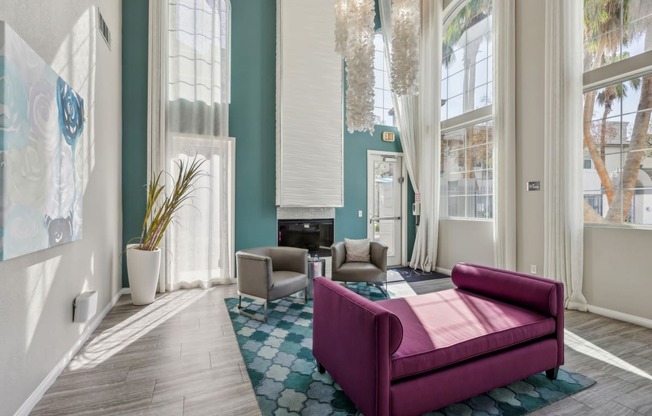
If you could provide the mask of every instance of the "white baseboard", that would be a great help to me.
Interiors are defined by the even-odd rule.
[[[447,269],[439,267],[436,267],[435,270],[435,272],[443,274],[449,276],[451,276],[452,272],[452,270]]]
[[[593,305],[588,305],[588,312],[618,320],[638,325],[649,328],[652,328],[652,320],[629,314],[600,307]]]
[[[13,416],[27,416],[38,403],[46,392],[52,385],[66,367],[70,361],[88,339],[123,294],[131,293],[128,288],[123,288],[115,294],[108,305],[99,313],[95,316],[91,324],[89,324],[76,342],[44,379],[23,404],[16,412]]]

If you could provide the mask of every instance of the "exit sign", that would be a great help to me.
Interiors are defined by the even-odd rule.
[[[395,135],[394,133],[389,131],[386,131],[382,133],[382,140],[386,142],[394,142],[395,140]]]

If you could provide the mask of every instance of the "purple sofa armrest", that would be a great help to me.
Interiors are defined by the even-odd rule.
[[[388,416],[390,395],[389,387],[391,378],[390,355],[397,350],[402,340],[403,330],[399,318],[379,305],[323,277],[314,279],[313,344],[313,355],[341,387],[362,413],[372,415]]]
[[[459,289],[480,294],[495,299],[520,306],[556,318],[556,337],[558,344],[558,365],[564,364],[564,356],[563,332],[564,326],[564,294],[563,283],[556,281],[527,274],[466,263],[457,263],[452,270],[452,281]]]

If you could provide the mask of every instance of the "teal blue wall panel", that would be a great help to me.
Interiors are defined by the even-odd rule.
[[[276,244],[275,170],[276,24],[276,2],[268,0],[232,0],[231,76],[230,135],[236,138],[236,154],[235,249]],[[148,0],[128,0],[123,5],[123,243],[139,235],[145,208],[145,194],[147,155],[147,50]],[[378,126],[373,137],[365,133],[344,134],[344,207],[336,210],[335,239],[366,237],[366,166],[367,150],[401,151],[399,138],[395,143],[381,142],[380,133],[388,128]],[[408,248],[411,253],[414,236],[414,220],[409,214]],[[123,265],[123,286],[128,286],[126,272]],[[409,207],[415,195],[409,187]],[[363,210],[363,218],[357,218],[357,210]]]
[[[123,249],[129,240],[139,237],[146,208],[147,156],[147,94],[148,72],[148,0],[131,0],[123,2],[122,11],[122,97],[122,203],[123,217],[122,221]],[[125,256],[123,256],[122,275],[123,287],[128,287]]]
[[[236,250],[249,247],[276,245],[277,232],[275,198],[275,160],[276,40],[276,2],[268,0],[232,0],[232,38],[231,103],[229,111],[230,135],[236,138],[236,203],[235,246]]]

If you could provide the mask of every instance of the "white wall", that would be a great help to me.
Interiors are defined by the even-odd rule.
[[[537,0],[519,0],[516,4],[516,160],[517,262],[517,270],[529,273],[531,265],[535,265],[540,274],[543,270],[544,230],[543,218],[546,184],[542,182],[544,169],[543,150],[544,130],[544,57],[545,35],[544,19],[545,13],[545,2]],[[542,191],[526,191],[526,181],[541,181]]]
[[[121,2],[114,0],[3,0],[0,4],[0,19],[8,23],[46,62],[84,98],[86,109],[85,143],[86,167],[85,176],[83,240],[10,260],[0,263],[0,396],[0,416],[15,413],[79,339],[87,325],[72,323],[72,302],[76,295],[86,290],[97,290],[99,294],[98,311],[102,310],[121,287],[119,261],[121,253],[121,14]],[[96,30],[98,5],[112,33],[112,50],[109,50]]]
[[[543,181],[544,57],[545,33],[544,28],[545,2],[538,0],[518,0],[516,4],[516,145],[517,167],[517,270],[529,273],[531,265],[536,265],[540,275],[543,265],[544,225],[542,220],[544,212],[544,197],[547,187]],[[652,309],[650,299],[652,292],[652,275],[649,258],[652,245],[652,230],[628,229],[614,227],[586,226],[585,231],[584,281],[583,290],[589,304],[647,319],[652,319]],[[492,265],[493,257],[486,257],[491,254],[493,241],[491,227],[482,222],[441,220],[437,266],[448,269],[457,261],[472,261]],[[541,180],[541,192],[526,192],[526,181]]]
[[[584,284],[583,290],[589,304],[603,308],[647,319],[652,321],[652,303],[650,299],[652,292],[652,275],[650,257],[650,250],[652,246],[652,230],[631,229],[594,226],[586,226],[585,231]]]
[[[494,262],[493,239],[493,222],[485,220],[469,220],[446,219],[440,221],[439,226],[437,267],[448,270],[452,269],[457,262],[466,262],[480,264],[489,266],[493,266]]]

